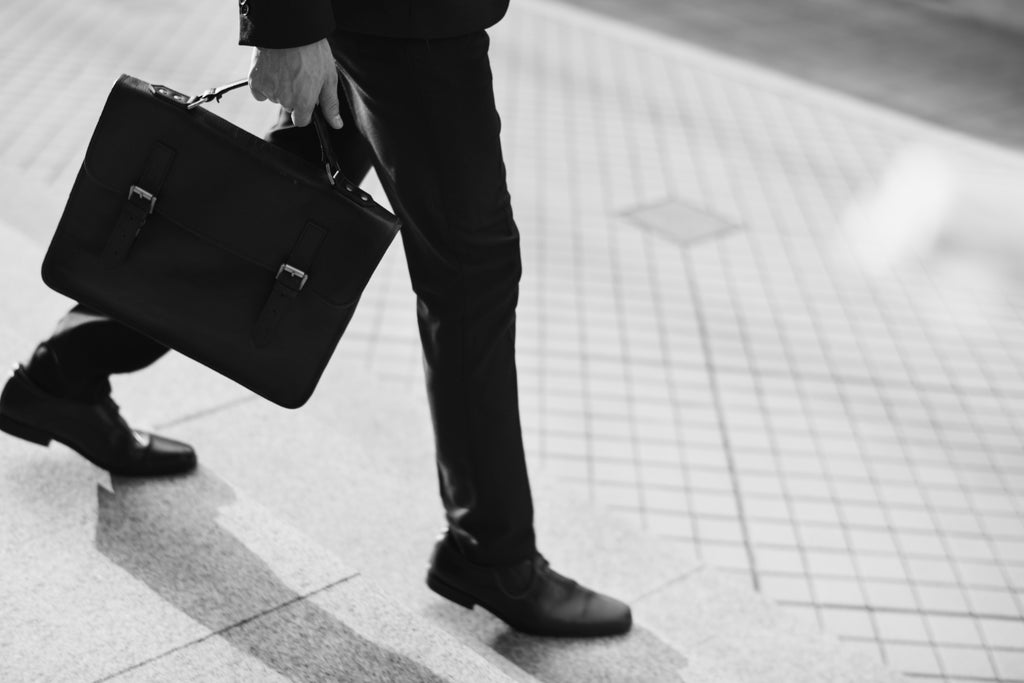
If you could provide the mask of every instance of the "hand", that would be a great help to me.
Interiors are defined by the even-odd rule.
[[[319,104],[326,120],[332,128],[339,129],[344,125],[339,114],[337,90],[338,77],[333,56],[327,40],[322,38],[319,42],[295,48],[276,49],[255,47],[253,51],[248,81],[253,95],[257,101],[269,100],[279,104],[291,113],[292,122],[297,126],[305,126],[310,123],[314,107]]]

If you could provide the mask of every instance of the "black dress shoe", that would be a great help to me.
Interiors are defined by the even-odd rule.
[[[435,546],[427,576],[427,584],[435,592],[468,609],[479,604],[519,632],[541,636],[580,637],[610,636],[626,633],[631,628],[632,620],[629,605],[586,588],[552,570],[545,558],[539,554],[530,559],[509,567],[490,567],[474,564],[465,559],[449,535],[445,534]]]
[[[0,430],[20,438],[42,445],[48,445],[52,439],[63,443],[73,449],[96,465],[116,475],[135,476],[150,476],[182,473],[196,468],[195,451],[186,444],[144,432],[132,430],[123,419],[116,404],[108,395],[88,400],[64,398],[46,392],[31,380],[23,367],[17,366],[0,395]]]

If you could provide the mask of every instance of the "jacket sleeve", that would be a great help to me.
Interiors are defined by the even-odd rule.
[[[330,0],[237,0],[239,8],[239,44],[271,48],[281,48],[296,47],[316,42],[332,33],[335,28],[335,20]]]

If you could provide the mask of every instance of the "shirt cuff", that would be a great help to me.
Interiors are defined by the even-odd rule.
[[[292,48],[315,43],[331,34],[335,29],[335,20],[330,0],[238,0],[239,12],[239,44],[270,48]]]

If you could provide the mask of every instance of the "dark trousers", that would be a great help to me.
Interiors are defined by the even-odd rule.
[[[495,108],[488,55],[489,38],[483,31],[469,36],[431,41],[380,38],[340,32],[330,38],[340,69],[340,95],[344,128],[331,134],[344,174],[357,183],[373,165],[403,226],[402,238],[414,291],[435,440],[441,494],[451,532],[467,558],[482,564],[507,564],[531,557],[535,549],[532,503],[521,437],[515,359],[515,315],[521,266],[518,230],[512,216],[499,138],[500,121]],[[149,365],[167,351],[164,347],[112,320],[78,306],[69,313],[43,347],[53,352],[71,385],[105,385],[110,373],[130,372]],[[284,112],[266,139],[318,162],[320,153],[311,127],[295,128]]]

